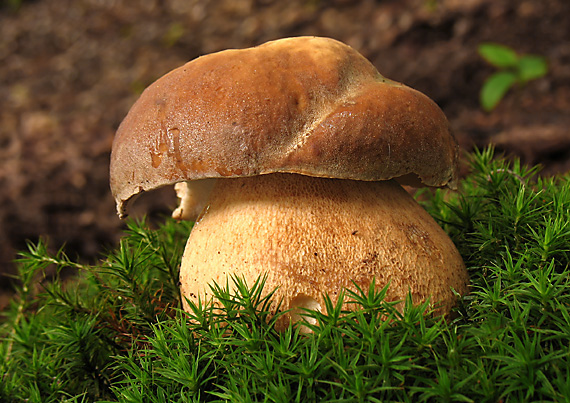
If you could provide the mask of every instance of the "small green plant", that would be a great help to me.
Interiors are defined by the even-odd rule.
[[[446,230],[462,254],[471,277],[471,293],[462,298],[450,321],[431,315],[427,307],[408,304],[401,310],[384,299],[387,288],[347,291],[337,302],[327,298],[323,312],[306,312],[314,320],[306,323],[313,333],[304,335],[297,326],[278,333],[269,309],[272,296],[263,292],[263,276],[254,284],[246,284],[238,278],[230,278],[236,285],[234,293],[225,283],[212,288],[221,305],[191,304],[190,313],[179,310],[178,267],[190,225],[169,219],[159,229],[150,229],[146,221],[130,221],[124,240],[95,266],[77,264],[61,250],[51,255],[42,241],[21,253],[18,293],[0,326],[0,402],[341,402],[524,402],[531,401],[566,402],[570,393],[570,175],[554,178],[539,178],[537,169],[495,157],[492,148],[471,155],[471,174],[463,181],[461,192],[423,191],[424,206]],[[77,269],[79,274],[69,281],[56,280],[37,285],[46,266]],[[342,297],[355,307],[343,312]]]
[[[520,55],[510,47],[494,43],[485,43],[478,46],[478,52],[482,58],[498,70],[486,79],[480,92],[480,103],[486,111],[492,111],[508,91],[515,85],[523,85],[532,80],[540,78],[546,75],[548,71],[548,65],[544,57],[535,55]]]

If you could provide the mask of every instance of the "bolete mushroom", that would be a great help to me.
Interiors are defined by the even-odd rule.
[[[283,309],[293,309],[292,318],[297,319],[295,307],[323,308],[323,293],[335,298],[343,288],[368,287],[374,277],[378,288],[389,283],[388,300],[404,300],[409,292],[415,304],[429,299],[443,315],[449,312],[455,302],[454,290],[460,294],[467,292],[468,276],[462,259],[449,237],[400,184],[419,186],[455,186],[458,148],[442,110],[424,94],[383,77],[367,59],[350,47],[331,38],[301,37],[272,41],[254,48],[223,51],[198,58],[163,76],[146,89],[120,125],[113,144],[110,173],[111,186],[120,218],[125,216],[128,201],[142,192],[175,183],[182,204],[173,214],[178,218],[197,219],[189,237],[183,258],[180,276],[182,294],[190,300],[208,297],[211,283],[225,284],[228,275],[240,275],[251,285],[262,273],[267,275],[266,292],[278,287],[275,297]]]

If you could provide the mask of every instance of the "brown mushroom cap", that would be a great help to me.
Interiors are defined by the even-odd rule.
[[[395,178],[410,178],[429,186],[454,186],[458,148],[444,115],[434,102],[419,92],[382,77],[371,63],[351,47],[331,39],[312,37],[299,37],[273,41],[254,48],[224,51],[201,57],[168,73],[145,90],[119,127],[113,144],[110,173],[111,188],[120,217],[126,215],[126,202],[139,193],[173,183],[204,178],[241,177],[280,172],[322,177],[374,181]]]

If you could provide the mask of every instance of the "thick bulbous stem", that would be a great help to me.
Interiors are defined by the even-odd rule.
[[[253,177],[218,180],[210,196],[209,203],[191,232],[183,257],[180,277],[182,295],[191,300],[208,298],[211,294],[209,284],[215,282],[225,286],[229,275],[243,276],[250,286],[261,274],[267,274],[266,293],[279,286],[274,298],[282,301],[281,309],[309,306],[314,309],[324,307],[322,293],[328,294],[334,301],[343,288],[355,289],[353,282],[366,290],[374,278],[378,289],[389,283],[387,300],[405,300],[409,292],[415,304],[429,299],[441,314],[447,314],[455,302],[454,290],[461,294],[467,293],[468,276],[462,259],[452,241],[427,212],[395,181],[370,182],[320,178],[291,174],[269,174]],[[293,320],[298,318],[293,311]]]

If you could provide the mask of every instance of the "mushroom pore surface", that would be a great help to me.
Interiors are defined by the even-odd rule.
[[[191,232],[184,254],[181,269],[181,288],[183,296],[193,301],[211,298],[210,283],[215,282],[224,287],[229,275],[242,276],[250,287],[262,273],[268,276],[263,292],[267,293],[278,287],[273,301],[282,301],[281,309],[295,308],[298,304],[318,309],[324,306],[322,294],[327,293],[334,302],[343,288],[354,289],[353,281],[366,290],[374,277],[378,289],[390,283],[386,300],[404,300],[410,291],[415,304],[429,299],[441,314],[447,313],[456,301],[452,289],[463,295],[467,290],[468,277],[462,259],[453,243],[427,212],[395,181],[361,181],[319,178],[295,174],[269,174],[259,176],[217,180],[207,206]]]

